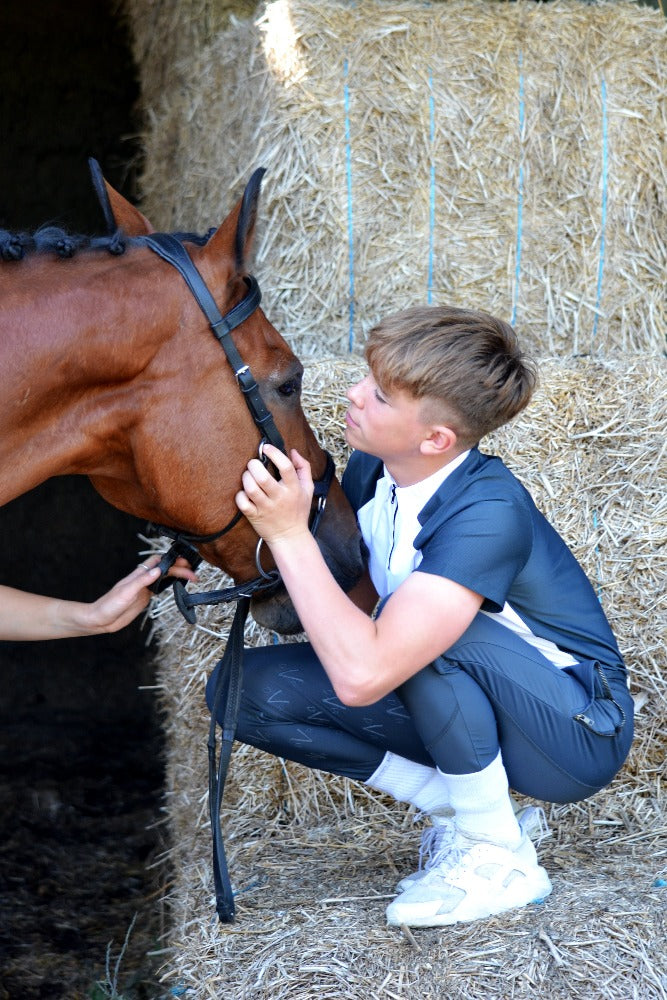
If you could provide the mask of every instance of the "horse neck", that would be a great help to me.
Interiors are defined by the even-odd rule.
[[[148,365],[158,346],[158,325],[149,301],[138,285],[132,268],[126,266],[124,259],[94,254],[83,254],[68,261],[55,261],[39,257],[0,266],[0,297],[4,303],[0,316],[0,365],[3,375],[0,390],[0,420],[3,431],[0,447],[3,474],[0,486],[0,503],[4,503],[54,475],[69,474],[118,473],[118,465],[132,460],[123,429],[132,424],[132,404],[127,388]],[[112,268],[126,267],[122,281],[108,282]]]

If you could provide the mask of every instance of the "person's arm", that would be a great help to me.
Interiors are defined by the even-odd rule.
[[[92,603],[73,601],[30,593],[6,586],[0,586],[0,640],[42,640],[73,637],[115,632],[131,622],[147,605],[152,595],[148,588],[160,576],[156,565],[160,557],[152,556],[113,586],[109,591]],[[190,580],[196,580],[196,575],[183,559],[179,559],[170,571],[171,575]]]
[[[258,460],[252,460],[243,476],[243,490],[236,496],[237,505],[268,544],[304,628],[329,677],[338,697],[347,705],[369,705],[387,694],[451,646],[472,622],[482,603],[481,596],[453,581],[431,574],[414,571],[389,599],[376,621],[352,602],[335,581],[307,527],[313,483],[308,463],[294,450],[289,461],[279,450],[266,446],[266,454],[281,472],[281,479],[276,481]]]

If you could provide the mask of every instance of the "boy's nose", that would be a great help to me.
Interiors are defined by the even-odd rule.
[[[359,390],[361,385],[361,381],[348,387],[346,394],[347,399],[357,405],[357,401],[359,396]]]
[[[363,405],[363,390],[366,379],[363,379],[349,387],[346,394],[348,399],[357,406]]]

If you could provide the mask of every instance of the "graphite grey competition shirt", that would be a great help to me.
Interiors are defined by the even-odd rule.
[[[483,596],[482,611],[522,635],[560,668],[585,659],[622,665],[622,657],[593,587],[564,541],[537,508],[530,495],[498,457],[486,455],[475,448],[419,485],[398,488],[379,459],[361,452],[353,452],[343,477],[343,487],[357,515],[362,533],[370,551],[370,574],[381,598],[387,597],[411,571],[421,571],[450,579]]]

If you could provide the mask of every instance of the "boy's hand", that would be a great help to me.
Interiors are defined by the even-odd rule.
[[[258,459],[251,459],[242,477],[243,489],[237,493],[235,498],[238,509],[246,516],[257,533],[269,544],[296,537],[305,531],[307,533],[313,493],[313,483],[310,465],[295,449],[291,450],[289,459],[282,451],[272,445],[266,444],[263,452],[280,473],[281,478],[277,481]]]

